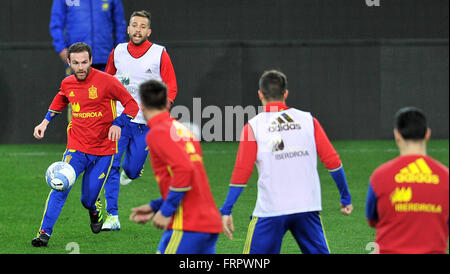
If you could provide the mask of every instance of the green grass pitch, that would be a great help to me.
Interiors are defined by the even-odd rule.
[[[126,186],[122,186],[119,197],[119,215],[122,227],[120,232],[102,232],[96,235],[90,231],[88,212],[82,206],[80,201],[81,189],[81,177],[75,184],[56,224],[48,248],[33,248],[30,241],[35,237],[41,223],[44,205],[50,190],[44,179],[45,170],[51,163],[60,160],[65,149],[65,145],[39,145],[0,145],[0,180],[2,188],[0,192],[0,233],[2,240],[0,247],[0,254],[67,254],[75,250],[70,247],[76,242],[80,254],[151,254],[155,253],[162,232],[150,225],[138,225],[128,220],[131,208],[147,203],[151,200],[160,197],[148,160],[143,177]],[[334,145],[343,161],[355,209],[351,216],[343,216],[339,210],[339,195],[333,180],[321,163],[318,164],[322,187],[322,198],[323,210],[321,214],[331,253],[349,254],[367,254],[366,245],[374,239],[374,230],[367,225],[365,217],[365,200],[369,176],[376,167],[384,162],[397,156],[398,152],[394,141],[334,141]],[[233,142],[202,143],[205,165],[217,207],[221,206],[225,199],[233,167],[238,144]],[[250,217],[255,204],[257,188],[256,183],[257,173],[256,167],[247,187],[242,194],[234,208],[233,215],[235,226],[234,240],[230,240],[221,233],[215,250],[220,254],[241,254],[243,249]],[[428,154],[448,166],[449,154],[449,140],[433,140],[428,144]],[[296,254],[300,251],[293,237],[287,232],[281,250],[281,254]]]

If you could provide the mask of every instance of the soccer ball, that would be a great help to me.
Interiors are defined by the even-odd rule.
[[[65,191],[69,189],[73,185],[76,180],[76,174],[74,168],[69,164],[63,161],[59,161],[54,163],[49,166],[46,172],[46,181],[49,186],[53,189],[57,191]]]

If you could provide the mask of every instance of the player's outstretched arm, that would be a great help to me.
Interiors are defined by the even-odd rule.
[[[219,209],[222,216],[222,222],[224,234],[232,241],[232,232],[234,232],[234,225],[231,213],[234,205],[237,201],[243,190],[246,186],[249,179],[253,171],[253,168],[256,160],[257,152],[257,143],[251,126],[247,123],[244,127],[241,133],[239,146],[234,168],[227,196],[222,207]]]
[[[33,135],[35,138],[39,140],[43,138],[44,136],[45,131],[47,127],[50,122],[56,115],[60,113],[60,112],[49,110],[46,116],[40,124],[35,127]]]
[[[351,194],[350,194],[343,166],[341,165],[340,167],[335,170],[329,170],[331,176],[335,182],[338,189],[341,197],[340,201],[341,213],[345,215],[349,215],[352,213],[353,209]]]
[[[54,98],[51,104],[45,117],[41,123],[35,127],[34,132],[34,137],[39,140],[43,138],[46,129],[48,124],[51,122],[54,117],[62,112],[69,103],[68,99],[65,96],[63,92],[59,91]]]
[[[315,139],[317,150],[320,160],[328,170],[331,176],[335,182],[337,187],[338,187],[341,198],[340,201],[340,205],[342,214],[346,215],[350,215],[353,210],[353,206],[351,202],[351,196],[349,191],[344,169],[340,158],[335,149],[331,143],[321,125],[317,119],[313,118],[315,134]]]
[[[225,201],[222,207],[221,209],[220,207],[220,212],[222,216],[222,221],[223,231],[227,238],[228,237],[231,241],[232,239],[232,234],[234,231],[234,225],[232,216],[231,212],[234,205],[237,201],[242,192],[246,185],[247,184],[230,184],[229,190]]]
[[[148,204],[135,208],[132,208],[131,210],[132,212],[130,216],[130,220],[137,223],[141,224],[145,224],[152,219],[155,213],[152,207]]]

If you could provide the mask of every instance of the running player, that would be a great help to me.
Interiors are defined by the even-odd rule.
[[[72,111],[72,119],[67,128],[67,148],[62,159],[71,165],[75,170],[77,177],[84,172],[83,176],[81,201],[84,207],[88,209],[91,222],[90,226],[93,233],[100,233],[103,222],[100,209],[101,205],[97,202],[102,188],[108,177],[114,157],[117,152],[117,142],[120,138],[122,127],[138,113],[138,105],[119,81],[110,75],[95,69],[91,67],[92,59],[90,46],[84,43],[76,43],[69,47],[69,64],[75,73],[62,81],[60,90],[54,98],[45,119],[34,129],[34,138],[43,139],[47,126],[54,117],[61,112],[70,104]],[[36,247],[46,246],[52,234],[54,225],[57,220],[64,205],[71,188],[62,192],[51,190],[45,206],[43,219],[37,237],[32,240],[32,245]],[[115,106],[118,99],[126,108],[118,118]]]
[[[127,31],[130,39],[129,43],[123,43],[118,45],[111,53],[105,71],[119,79],[136,101],[139,103],[138,89],[139,85],[145,81],[153,79],[165,82],[169,89],[167,104],[168,108],[173,102],[177,94],[177,86],[175,74],[170,57],[164,47],[147,40],[151,33],[151,14],[144,10],[132,13]],[[142,175],[143,169],[148,153],[148,149],[145,141],[145,137],[148,131],[147,122],[144,118],[142,111],[139,111],[137,116],[124,126],[122,133],[122,137],[119,141],[118,146],[118,153],[115,157],[111,171],[110,177],[105,186],[105,196],[108,215],[102,229],[106,231],[120,230],[120,223],[118,215],[118,200],[120,184],[125,185]],[[117,108],[118,116],[122,113],[123,107],[118,101]],[[123,154],[125,154],[123,162],[123,169],[120,174],[120,168]]]

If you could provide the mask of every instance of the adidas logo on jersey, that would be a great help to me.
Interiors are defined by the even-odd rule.
[[[439,184],[439,176],[435,174],[434,175],[426,162],[423,158],[420,158],[415,161],[409,164],[405,167],[401,169],[399,173],[396,174],[394,178],[397,183],[422,183],[435,184]]]
[[[292,130],[300,130],[301,128],[300,124],[295,122],[288,114],[284,113],[283,113],[275,119],[268,128],[269,132],[276,132]]]

